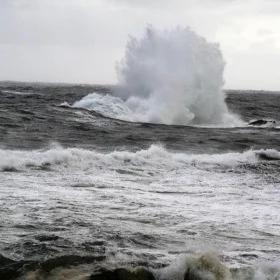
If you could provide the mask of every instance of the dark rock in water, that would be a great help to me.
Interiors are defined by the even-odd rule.
[[[121,268],[113,270],[102,269],[94,274],[90,276],[90,280],[155,280],[155,278],[153,274],[149,271],[143,268],[137,268],[132,270],[124,268]]]
[[[2,168],[2,171],[5,172],[18,172],[18,170],[14,167],[7,167],[9,166]]]
[[[274,120],[268,120],[260,119],[258,120],[257,120],[249,122],[249,125],[253,125],[260,126],[268,124],[276,124],[276,121]]]
[[[1,267],[15,263],[16,262],[12,260],[5,257],[1,255],[0,256],[0,267]]]
[[[249,125],[263,125],[267,124],[267,121],[263,120],[255,120],[257,121],[253,121],[249,122]]]
[[[41,242],[48,241],[55,241],[59,239],[59,237],[55,235],[39,235],[34,238]]]
[[[23,263],[21,262],[17,262],[0,255],[0,279],[7,280],[11,280],[15,279],[21,275],[21,269],[23,265]]]
[[[255,154],[257,155],[259,159],[264,160],[271,161],[275,161],[280,160],[279,156],[275,156],[272,154],[264,152],[259,152]]]

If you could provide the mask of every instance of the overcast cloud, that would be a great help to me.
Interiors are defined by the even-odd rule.
[[[210,41],[219,43],[227,63],[225,75],[226,88],[267,89],[280,90],[280,72],[277,68],[280,64],[280,0],[136,0],[0,0],[0,80],[43,81],[50,82],[93,83],[116,83],[115,63],[123,57],[128,34],[140,36],[147,24],[151,24],[158,28],[171,28],[178,25],[189,26],[195,31]]]

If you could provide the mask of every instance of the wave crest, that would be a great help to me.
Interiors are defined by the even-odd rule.
[[[51,148],[47,150],[19,151],[7,150],[0,150],[0,170],[5,171],[12,171],[36,168],[43,169],[48,168],[63,167],[67,168],[69,167],[86,169],[91,168],[109,168],[113,169],[122,166],[142,166],[146,168],[173,169],[174,167],[183,168],[184,166],[196,164],[201,165],[212,165],[235,166],[245,163],[256,163],[260,160],[280,160],[280,152],[272,149],[255,150],[251,150],[240,153],[210,154],[199,154],[177,153],[166,150],[163,146],[153,144],[150,148],[134,152],[126,151],[115,151],[108,153],[102,153],[97,151],[74,148],[63,148],[59,146]]]

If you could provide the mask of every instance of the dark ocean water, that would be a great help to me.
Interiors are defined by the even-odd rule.
[[[0,279],[87,279],[100,267],[148,267],[160,279],[182,279],[186,269],[193,266],[203,270],[194,259],[206,253],[210,263],[216,262],[215,255],[232,271],[233,279],[280,279],[279,259],[280,251],[280,93],[231,91],[227,93],[226,102],[230,111],[240,116],[245,125],[237,127],[196,127],[127,122],[106,117],[96,112],[67,106],[90,93],[111,94],[113,88],[102,86],[84,86],[2,83],[0,87],[0,231]],[[274,125],[254,126],[247,125],[251,120],[268,119],[276,121]],[[231,279],[223,276],[215,279]]]

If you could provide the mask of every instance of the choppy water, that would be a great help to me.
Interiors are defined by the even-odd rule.
[[[66,278],[85,279],[96,266],[118,267],[143,266],[153,268],[160,279],[183,279],[181,274],[187,257],[214,252],[228,268],[251,268],[253,272],[250,277],[240,272],[236,279],[280,279],[279,261],[280,249],[280,137],[279,121],[280,95],[271,93],[231,92],[227,94],[227,103],[230,110],[240,116],[245,123],[255,119],[266,118],[277,120],[274,127],[255,127],[246,125],[229,128],[173,126],[127,122],[106,117],[92,111],[60,105],[64,102],[72,104],[93,91],[102,94],[111,92],[111,87],[68,86],[13,84],[2,84],[0,95],[0,251],[3,277],[24,277],[31,271],[49,265],[53,268],[59,266],[63,268],[79,264]],[[34,279],[65,279],[54,274],[48,278],[37,278],[33,275]]]

